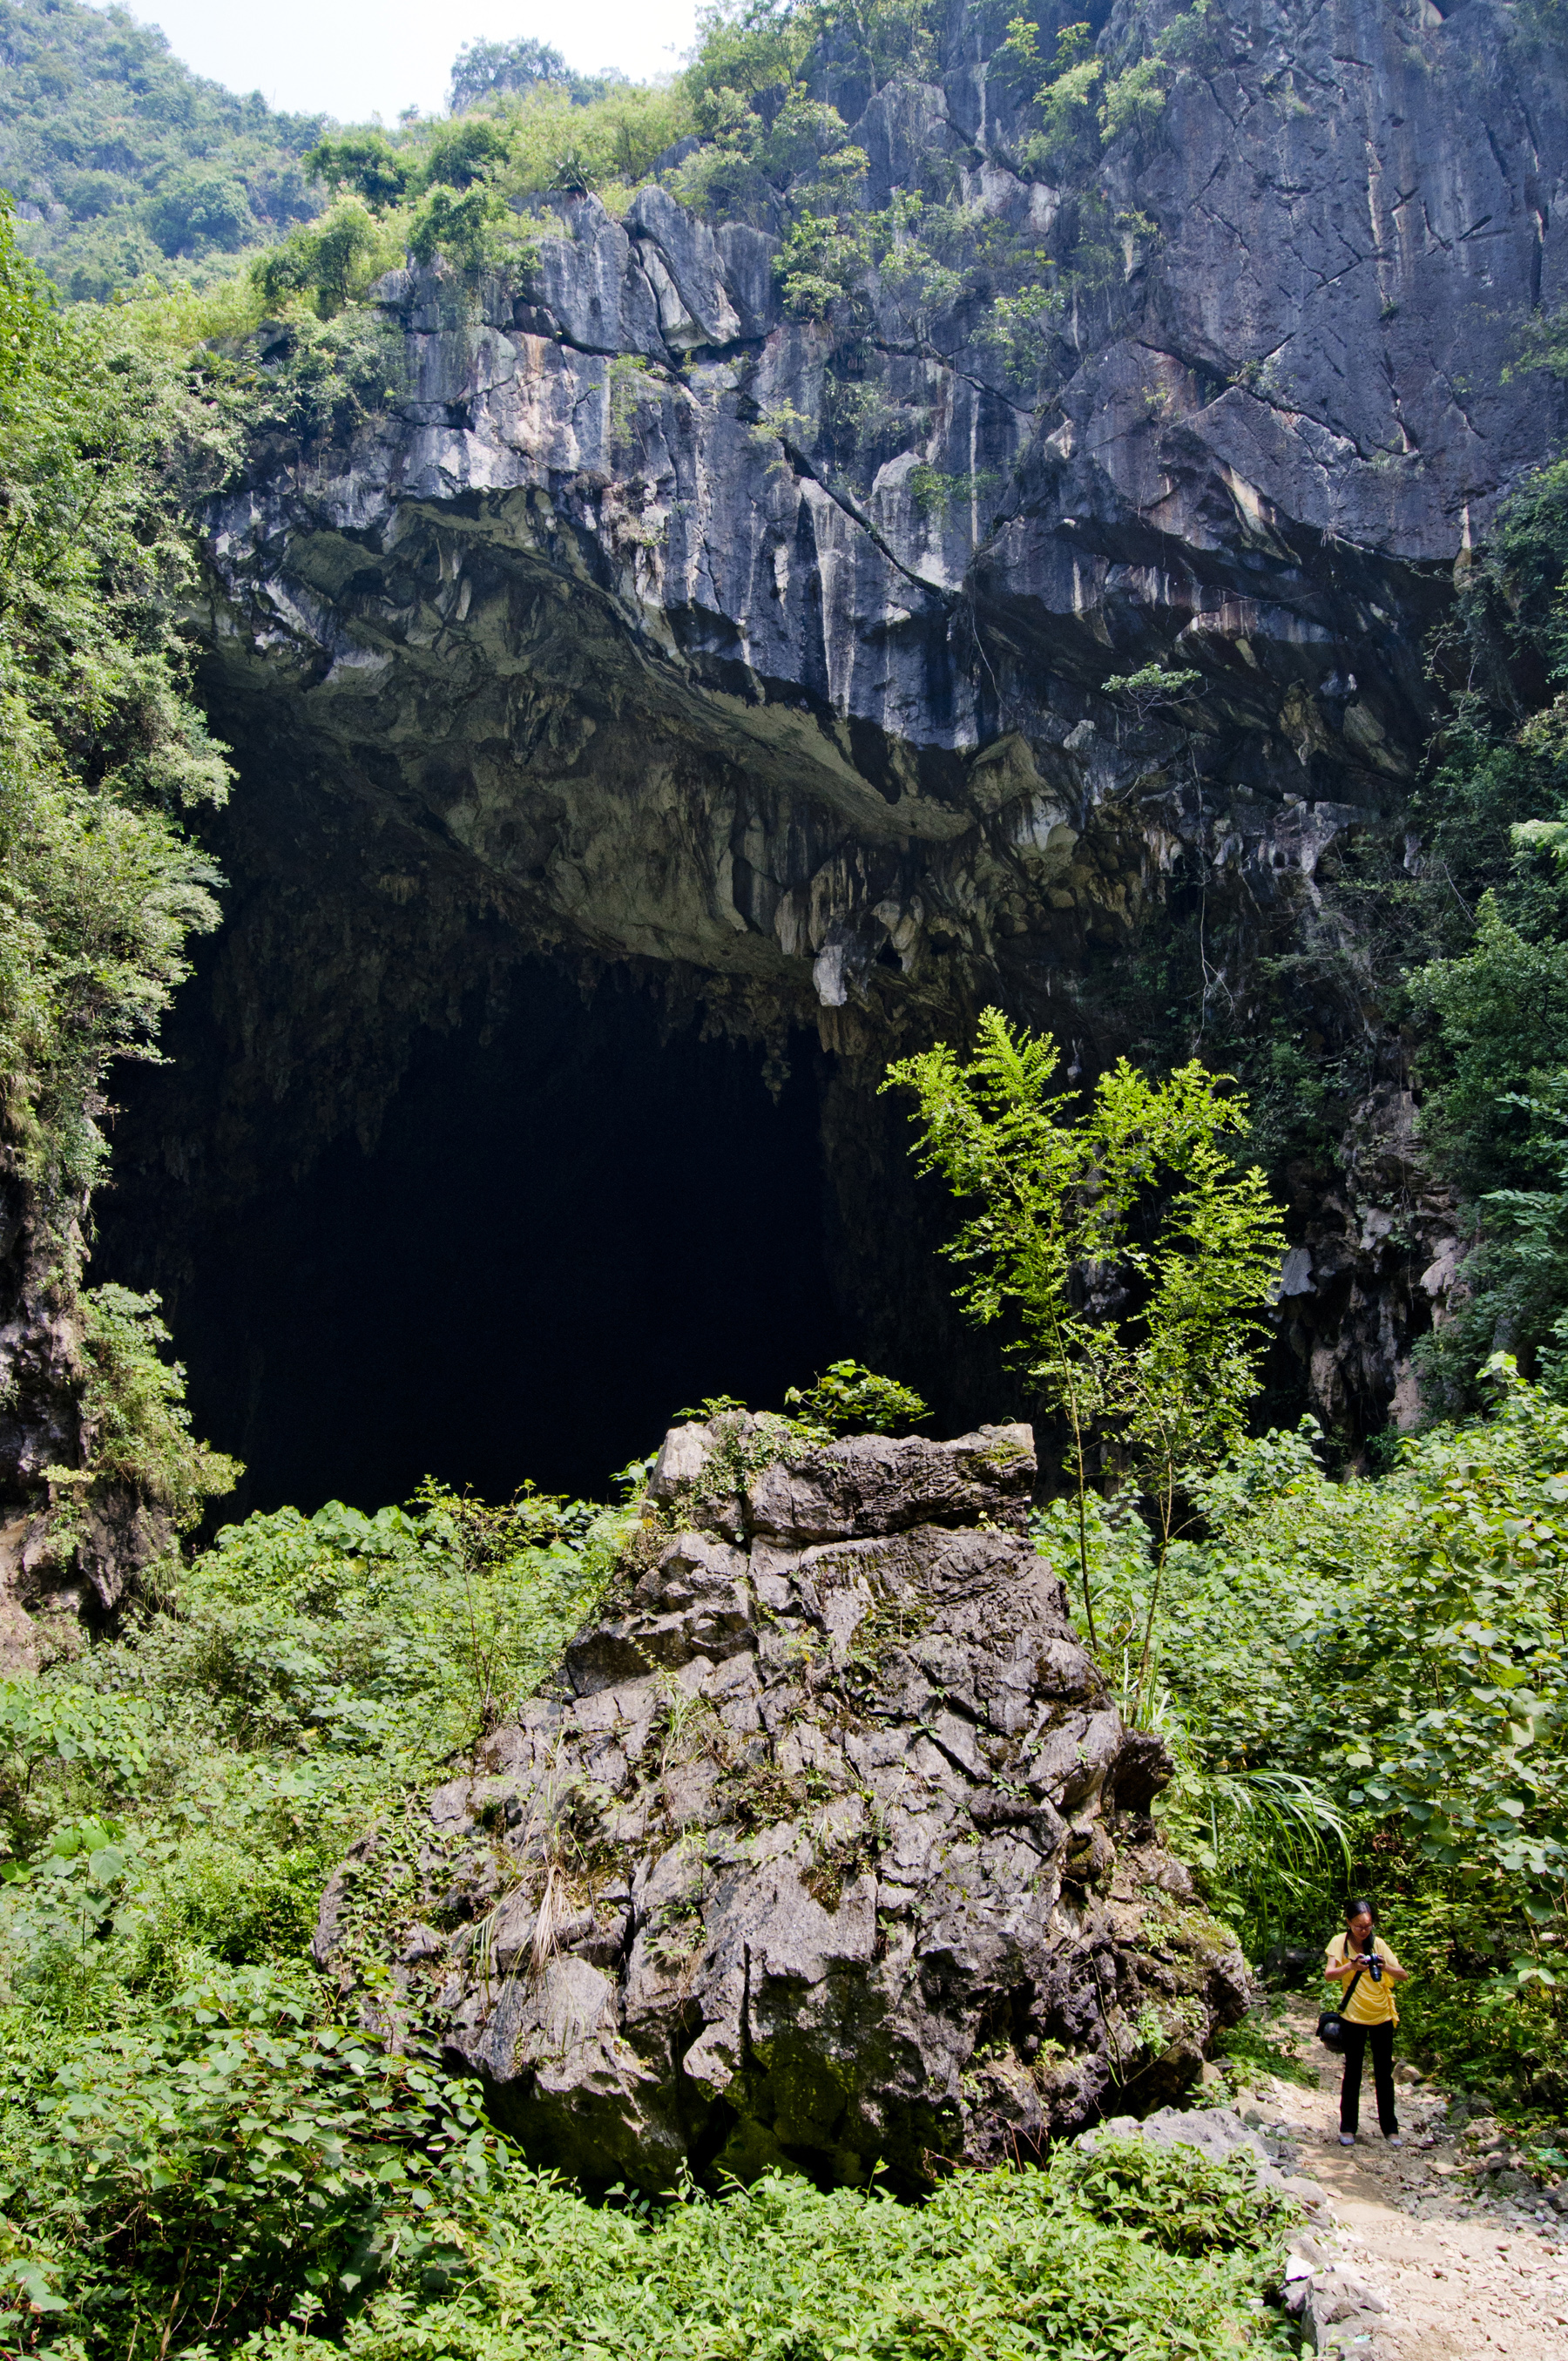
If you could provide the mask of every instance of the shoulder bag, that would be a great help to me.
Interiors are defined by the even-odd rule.
[[[1318,2019],[1317,2037],[1330,2051],[1338,2054],[1343,2053],[1345,2047],[1345,2033],[1344,2012],[1365,1971],[1359,1967],[1343,1993],[1336,2005],[1321,2012]]]

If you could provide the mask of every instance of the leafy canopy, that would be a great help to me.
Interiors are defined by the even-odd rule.
[[[236,448],[232,412],[209,356],[165,357],[136,306],[111,313],[54,311],[39,276],[16,251],[9,204],[0,200],[0,498],[7,520],[6,563],[0,579],[0,1117],[29,1176],[47,1192],[69,1194],[93,1176],[102,1147],[92,1119],[111,1056],[147,1052],[170,991],[185,972],[183,947],[190,930],[216,923],[214,868],[184,834],[183,813],[225,795],[228,769],[187,694],[188,661],[173,602],[192,574],[185,504],[225,476]]]
[[[0,570],[0,1165],[19,1186],[38,1246],[54,1253],[55,1305],[79,1334],[82,1458],[49,1469],[56,1555],[69,1561],[103,1483],[130,1478],[178,1525],[193,1522],[204,1497],[231,1484],[234,1466],[192,1440],[181,1403],[179,1372],[161,1360],[155,1303],[110,1287],[79,1298],[82,1208],[106,1157],[103,1126],[108,1072],[115,1057],[154,1058],[159,1020],[188,966],[188,937],[217,923],[216,869],[187,832],[189,813],[225,796],[228,767],[192,702],[177,603],[193,578],[188,508],[225,477],[238,448],[234,401],[222,364],[175,334],[156,305],[60,312],[42,276],[16,250],[8,201],[0,200],[0,508],[6,518],[6,564]]]
[[[232,268],[229,256],[265,245],[315,211],[320,201],[302,158],[322,129],[320,118],[278,113],[256,93],[241,97],[188,71],[155,25],[137,24],[125,9],[91,7],[77,0],[5,0],[0,9],[0,109],[6,126],[4,185],[29,209],[22,241],[70,301],[103,302],[149,275],[207,285]]]

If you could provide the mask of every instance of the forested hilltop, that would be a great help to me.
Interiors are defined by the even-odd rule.
[[[1234,1979],[1288,1980],[1364,1885],[1381,1899],[1410,2051],[1500,2118],[1541,2184],[1568,2174],[1568,507],[1563,29],[1552,8],[1219,0],[1090,11],[824,0],[720,13],[667,87],[578,77],[537,42],[475,44],[439,121],[358,128],[280,118],[186,76],[154,34],[63,2],[7,9],[5,166],[23,221],[0,224],[0,2318],[7,2348],[87,2356],[773,2356],[784,2361],[1292,2349],[1277,2301],[1290,2197],[1190,2149],[1070,2137],[1090,2114],[1193,2092],[1206,2039],[1224,2084],[1291,2059]],[[964,2032],[931,2077],[933,2138],[884,2170],[812,2045],[834,2008],[852,2028],[890,1959]],[[724,1051],[818,1158],[773,1226],[711,1235],[688,1211],[756,1186],[728,1159],[738,1094],[655,1131],[657,1089],[688,1038]],[[784,1220],[821,1228],[847,1351],[834,1344],[753,1387],[699,1325],[692,1385],[655,1334],[745,1288],[783,1334],[796,1271]],[[487,1504],[462,1466],[360,1492],[345,1437],[384,1423],[398,1338],[420,1419],[477,1420],[491,1297],[508,1465]],[[507,2131],[664,2077],[684,2169],[560,2179]],[[985,1686],[957,1663],[950,1622],[1005,1560],[1050,1638]],[[808,2039],[757,2031],[762,1965],[733,1955],[735,1894],[773,1879]],[[286,1469],[292,1415],[352,1473],[223,1523],[245,1455]],[[1062,1986],[969,1938],[1000,1857]],[[604,1474],[576,1499],[532,1455],[554,1416],[587,1431]],[[425,1154],[400,1182],[380,1148],[414,1086]],[[953,2171],[971,2122],[1005,2116],[1013,2161]],[[628,1244],[663,1162],[686,1190],[646,1251]],[[372,1284],[317,1316],[357,1232],[372,1241]],[[551,1229],[527,1228],[528,1165],[566,1171]],[[333,1229],[310,1186],[351,1148],[349,1218]],[[543,1082],[532,1130],[466,1129]],[[527,1064],[543,1008],[581,1076]],[[861,2046],[872,2095],[898,2081],[879,2035]],[[526,1326],[561,1266],[568,1315]],[[703,2129],[679,2079],[703,2040]]]
[[[16,200],[22,245],[44,265],[68,299],[100,301],[149,274],[201,279],[313,214],[320,200],[301,160],[324,126],[322,119],[278,115],[256,93],[243,99],[190,72],[170,53],[163,35],[120,8],[101,11],[67,0],[9,0],[0,16],[0,181]]]

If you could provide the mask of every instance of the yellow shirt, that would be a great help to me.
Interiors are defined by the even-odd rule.
[[[1398,2016],[1391,1979],[1374,1980],[1369,1971],[1362,1971],[1347,2007],[1343,2004],[1343,1994],[1350,1988],[1351,1978],[1336,1979],[1338,1996],[1332,2004],[1347,2022],[1360,2025],[1398,2024]],[[1357,1956],[1357,1949],[1347,1934],[1332,1939],[1326,1949],[1325,1966],[1335,1965]],[[1371,1947],[1383,1964],[1397,1967],[1400,1964],[1382,1938],[1374,1935]]]

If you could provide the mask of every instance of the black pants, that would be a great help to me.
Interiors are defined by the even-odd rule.
[[[1388,2022],[1369,2026],[1347,2022],[1344,2026],[1344,2061],[1340,2115],[1342,2132],[1354,2134],[1358,2126],[1360,2096],[1365,2049],[1370,2042],[1379,2122],[1384,2134],[1392,2136],[1398,2130],[1392,2068],[1394,2026]]]

